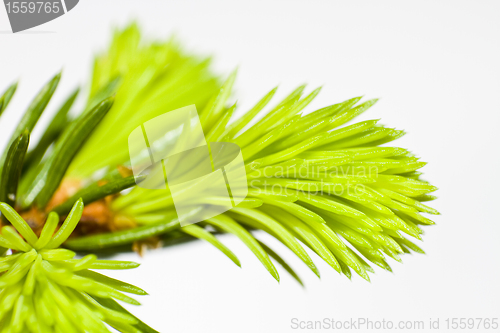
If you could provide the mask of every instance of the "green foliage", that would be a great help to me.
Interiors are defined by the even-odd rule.
[[[100,168],[119,165],[128,160],[128,137],[131,131],[140,124],[170,110],[193,104],[202,109],[209,99],[215,95],[219,87],[218,78],[212,74],[209,68],[210,58],[199,58],[183,51],[174,39],[164,42],[145,43],[140,37],[140,32],[136,25],[132,25],[122,31],[117,31],[108,51],[96,57],[94,67],[88,107],[116,92],[115,103],[106,118],[101,122],[72,163],[68,173],[69,177],[87,177]],[[88,163],[88,156],[92,156],[92,163]]]
[[[6,158],[6,162],[2,170],[2,174],[0,180],[0,201],[5,202],[13,206],[16,200],[18,185],[21,175],[24,160],[28,147],[30,138],[30,134],[28,130],[25,130],[18,138],[13,141],[7,152]]]
[[[63,203],[54,208],[53,211],[54,211],[61,215],[67,214],[70,210],[73,204],[80,198],[86,203],[89,204],[110,195],[115,194],[132,187],[136,185],[136,180],[134,176],[122,177],[117,175],[117,178],[106,181],[105,185],[100,185],[101,180],[93,183],[75,193],[72,197],[68,199]]]
[[[9,146],[20,136],[23,131],[27,130],[32,132],[38,120],[48,104],[54,93],[59,83],[61,77],[61,73],[59,73],[50,80],[42,89],[29,106],[20,122],[14,131],[9,142]],[[15,84],[7,90],[6,94],[3,98],[6,107],[15,91]],[[8,151],[6,150],[0,158],[0,172],[3,168]]]
[[[55,192],[66,173],[67,169],[75,156],[94,129],[104,117],[111,108],[115,99],[111,97],[101,102],[88,112],[84,113],[67,127],[54,147],[54,151],[45,163],[35,179],[23,202],[23,207],[28,207],[35,200],[38,207],[45,207]]]
[[[129,188],[128,192],[114,198],[108,205],[114,216],[122,216],[138,224],[135,228],[69,239],[64,245],[75,250],[114,248],[153,236],[165,234],[167,238],[183,234],[208,241],[239,266],[237,256],[217,239],[218,232],[231,233],[243,242],[276,280],[280,278],[272,260],[276,261],[300,283],[300,278],[279,254],[253,236],[263,232],[270,234],[285,246],[319,277],[319,272],[309,253],[314,252],[332,268],[350,278],[352,270],[366,280],[373,264],[390,271],[388,257],[400,262],[400,254],[411,252],[424,252],[413,242],[422,240],[423,226],[435,223],[424,214],[439,214],[436,210],[423,203],[435,199],[430,193],[437,189],[422,179],[419,171],[425,164],[406,149],[387,145],[403,135],[404,131],[386,127],[376,119],[349,123],[374,105],[378,100],[363,101],[360,96],[310,112],[305,110],[319,93],[320,87],[306,94],[306,86],[300,86],[273,106],[269,106],[276,92],[274,88],[238,119],[233,119],[239,108],[230,101],[237,72],[232,72],[224,83],[210,71],[210,61],[184,52],[175,40],[151,43],[142,40],[138,29],[134,24],[122,31],[117,31],[108,50],[95,58],[89,97],[83,112],[73,120],[68,120],[67,114],[77,94],[70,95],[54,119],[42,141],[28,153],[17,195],[17,205],[26,210],[35,206],[43,212],[58,187],[68,179],[80,179],[84,186],[78,193],[56,206],[55,211],[65,215],[80,196],[88,203]],[[245,160],[249,190],[247,198],[235,209],[192,226],[181,228],[177,220],[172,198],[168,191],[152,191],[133,186],[131,176],[116,176],[116,167],[128,165],[128,136],[133,129],[144,122],[166,112],[194,103],[200,113],[203,128],[209,141],[227,141],[240,145]],[[11,142],[15,141],[26,127],[30,132],[57,85],[60,76],[56,76],[33,102]],[[21,163],[18,155],[5,153],[3,166]],[[16,88],[14,84],[1,98],[0,111],[4,109]],[[205,203],[215,205],[225,203],[224,198],[210,197]],[[46,225],[53,225],[54,213],[50,213]],[[105,177],[97,177],[96,172],[104,170]],[[115,93],[114,104],[107,98]]]
[[[93,250],[127,244],[129,244],[137,240],[146,239],[146,238],[159,235],[178,229],[179,224],[176,215],[171,211],[170,214],[161,216],[161,222],[142,226],[131,229],[96,235],[81,237],[72,239],[65,243],[65,246],[75,250]]]
[[[39,164],[50,145],[58,138],[70,122],[68,114],[79,92],[77,88],[64,102],[55,115],[50,123],[46,128],[42,136],[37,144],[26,157],[25,170],[31,166],[36,166]]]
[[[279,275],[269,258],[278,255],[263,247],[248,230],[261,230],[273,236],[287,247],[319,277],[319,272],[302,245],[314,252],[332,267],[350,278],[352,269],[364,279],[369,280],[368,272],[373,272],[369,262],[391,271],[387,257],[400,261],[400,254],[411,250],[420,253],[424,252],[407,237],[421,240],[422,226],[434,223],[421,213],[439,214],[418,199],[437,189],[421,179],[415,171],[426,165],[405,149],[380,145],[394,140],[405,133],[378,124],[379,120],[370,120],[342,126],[375,105],[376,99],[357,104],[361,98],[355,98],[303,115],[297,115],[319,93],[318,88],[303,98],[304,87],[302,85],[281,101],[256,123],[249,127],[250,118],[244,115],[228,126],[225,115],[234,108],[227,108],[214,123],[202,123],[207,132],[224,126],[223,134],[217,136],[240,145],[246,162],[249,191],[248,198],[258,198],[263,204],[253,208],[237,207],[223,214],[205,221],[201,226],[211,226],[220,231],[235,234],[250,248],[268,271],[279,281]],[[132,217],[139,223],[157,228],[165,223],[174,211],[172,198],[164,193],[135,188],[131,192],[115,200],[112,205],[113,211]],[[191,235],[209,241],[235,262],[233,253],[197,228]],[[274,89],[250,111],[252,118],[268,104],[274,94]],[[233,81],[232,76],[212,101],[227,100],[227,88]],[[210,112],[215,109],[210,103],[202,113],[202,119],[215,119]],[[95,242],[103,235],[90,238]],[[84,245],[85,237],[77,241]],[[290,272],[290,267],[285,263],[285,269]]]
[[[147,295],[145,291],[127,283],[104,276],[92,269],[126,269],[138,267],[137,263],[106,260],[97,260],[96,256],[91,254],[79,259],[74,258],[76,254],[70,250],[58,248],[73,231],[81,216],[84,205],[80,199],[74,206],[63,224],[53,236],[59,220],[57,213],[51,213],[39,238],[14,209],[4,203],[0,203],[0,211],[13,225],[1,228],[0,245],[11,249],[17,253],[0,257],[0,271],[4,273],[0,278],[0,332],[16,333],[25,332],[47,333],[52,332],[110,332],[105,324],[124,332],[155,332],[116,303],[116,300],[139,306],[136,300],[124,294]]]

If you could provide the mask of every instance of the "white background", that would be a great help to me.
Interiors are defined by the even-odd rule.
[[[134,313],[161,332],[293,332],[290,319],[308,320],[366,318],[373,320],[424,320],[427,328],[429,318],[439,319],[444,332],[446,317],[500,317],[499,212],[500,159],[499,155],[500,29],[500,1],[344,1],[138,1],[83,0],[64,17],[24,33],[11,34],[4,7],[0,8],[0,91],[17,78],[22,80],[17,95],[2,120],[0,138],[3,145],[24,108],[40,87],[60,68],[64,68],[64,76],[53,106],[68,92],[87,79],[92,55],[109,41],[111,28],[137,18],[148,36],[165,37],[176,31],[193,51],[215,54],[216,68],[225,73],[239,65],[237,93],[240,105],[245,109],[278,83],[282,94],[305,81],[312,88],[323,84],[323,91],[309,110],[359,95],[382,98],[362,119],[382,118],[384,124],[406,130],[408,134],[397,142],[399,146],[408,148],[429,163],[423,170],[427,179],[440,188],[433,206],[443,213],[435,219],[437,225],[426,229],[424,248],[428,255],[406,255],[403,265],[391,261],[395,274],[378,269],[370,284],[356,276],[351,283],[313,255],[323,276],[320,281],[287,250],[274,245],[303,277],[307,288],[301,289],[283,270],[281,283],[277,283],[243,245],[232,236],[221,238],[241,258],[243,269],[237,267],[210,245],[198,242],[150,252],[144,259],[130,253],[119,257],[142,262],[141,268],[122,274],[112,273],[144,288],[152,295],[140,298],[144,305],[133,309]]]

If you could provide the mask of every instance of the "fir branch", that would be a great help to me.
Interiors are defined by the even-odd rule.
[[[74,259],[75,253],[69,250],[57,248],[73,231],[82,214],[83,205],[81,199],[74,206],[68,217],[54,236],[52,234],[58,222],[57,215],[50,215],[39,239],[25,221],[8,204],[0,203],[0,209],[3,215],[7,217],[14,227],[4,226],[1,231],[0,245],[19,252],[0,258],[0,271],[4,272],[0,279],[0,325],[2,332],[17,333],[30,331],[47,333],[52,332],[110,332],[104,323],[123,332],[156,332],[120,306],[114,299],[135,305],[140,305],[136,300],[123,293],[146,295],[147,293],[139,288],[121,281],[109,278],[90,269],[127,269],[137,267],[136,263],[100,261],[93,255],[88,255],[80,259]]]

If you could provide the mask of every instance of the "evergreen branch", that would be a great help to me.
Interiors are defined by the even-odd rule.
[[[10,140],[8,144],[10,146],[15,139],[19,137],[24,130],[27,130],[31,133],[41,115],[45,109],[49,102],[59,83],[61,77],[61,73],[59,73],[51,79],[42,89],[29,106],[20,122],[14,131]],[[8,151],[4,151],[0,158],[0,174],[2,174],[1,170],[2,170],[5,162]]]
[[[7,152],[5,164],[2,170],[2,174],[0,180],[0,202],[4,202],[12,206],[15,206],[19,181],[21,176],[22,168],[25,157],[28,147],[30,138],[30,134],[28,130],[25,130],[10,146]]]
[[[36,200],[37,206],[42,208],[46,206],[66,173],[67,169],[75,156],[93,130],[110,109],[113,104],[115,98],[108,98],[102,102],[89,112],[82,114],[79,118],[74,120],[66,129],[56,144],[53,152],[41,169],[34,180],[29,190],[24,195],[24,199],[22,203],[22,207],[28,207]]]
[[[124,177],[126,178],[115,179],[102,185],[99,184],[103,181],[98,181],[80,190],[71,197],[61,204],[51,210],[61,215],[64,215],[68,213],[71,208],[78,199],[82,198],[83,202],[87,205],[94,202],[132,187],[136,185],[136,182],[140,182],[143,177],[136,180],[134,176]]]
[[[64,244],[71,249],[86,250],[121,246],[162,234],[167,240],[185,234],[208,241],[239,266],[238,258],[217,239],[209,228],[236,235],[251,250],[275,279],[280,280],[270,256],[293,275],[291,268],[271,249],[259,243],[246,229],[266,231],[288,248],[319,277],[319,271],[304,246],[314,252],[332,268],[351,278],[351,269],[368,281],[372,263],[390,271],[387,257],[400,262],[402,252],[424,252],[406,237],[422,240],[423,226],[435,223],[422,214],[439,214],[436,210],[422,203],[436,198],[429,194],[438,188],[420,179],[420,169],[426,165],[407,150],[397,147],[380,146],[403,136],[406,132],[381,125],[379,118],[347,124],[372,107],[378,100],[363,101],[359,96],[304,114],[307,107],[321,91],[319,87],[305,94],[306,85],[300,86],[274,105],[268,108],[277,88],[271,90],[248,111],[236,119],[232,119],[234,114],[240,114],[237,104],[230,101],[236,76],[234,71],[223,84],[209,69],[209,60],[184,53],[174,41],[153,44],[140,42],[140,32],[134,25],[116,34],[108,51],[96,57],[89,98],[86,107],[77,119],[68,124],[55,143],[53,151],[41,160],[52,140],[48,140],[50,129],[45,133],[47,139],[33,150],[26,165],[33,164],[22,177],[20,188],[22,211],[30,209],[45,215],[48,207],[56,207],[46,222],[52,228],[58,213],[65,215],[80,196],[87,204],[105,198],[101,203],[109,212],[106,222],[108,232],[88,236],[84,230]],[[151,191],[133,185],[134,177],[108,176],[98,181],[91,180],[95,173],[103,169],[108,171],[129,164],[127,138],[131,131],[141,124],[167,111],[196,104],[207,140],[233,142],[240,146],[246,164],[247,182],[241,178],[238,185],[249,187],[248,195],[236,208],[195,225],[182,229],[177,220],[172,195],[168,191]],[[116,101],[112,109],[100,112],[93,108],[99,99],[116,92]],[[205,198],[203,205],[228,205],[228,198],[211,195]],[[65,194],[65,183],[76,179],[81,184],[91,184]],[[18,239],[9,234],[2,239],[7,244],[24,247]],[[48,205],[57,195],[59,199]],[[91,221],[96,216],[85,217]]]
[[[54,237],[51,235],[58,220],[50,217],[43,230],[39,239],[28,225],[8,204],[0,203],[0,210],[10,221],[14,227],[4,226],[1,231],[0,244],[21,252],[0,258],[0,270],[3,274],[0,278],[0,297],[2,301],[0,305],[0,326],[3,332],[19,333],[28,331],[48,333],[53,332],[109,332],[104,323],[125,332],[156,332],[120,306],[113,299],[136,305],[140,305],[137,301],[122,292],[138,295],[147,295],[142,289],[118,280],[112,279],[87,268],[97,269],[111,267],[119,269],[137,267],[139,264],[127,264],[99,261],[98,265],[95,255],[89,255],[81,259],[74,259],[75,253],[69,250],[55,248],[68,237],[80,219],[83,208],[80,200],[75,206],[70,214]],[[24,240],[16,231],[23,235]]]
[[[68,248],[81,251],[82,250],[99,249],[117,246],[125,244],[129,244],[135,241],[158,235],[163,234],[176,229],[179,227],[179,223],[176,217],[172,216],[163,220],[164,215],[162,217],[162,221],[158,223],[143,226],[127,230],[118,231],[110,233],[81,237],[69,240],[65,244]]]
[[[28,153],[26,157],[23,172],[27,172],[30,167],[36,168],[38,166],[50,145],[57,140],[60,135],[69,123],[68,114],[80,90],[76,89],[64,102],[53,118],[49,125],[46,128],[42,136],[36,146],[30,151]]]

